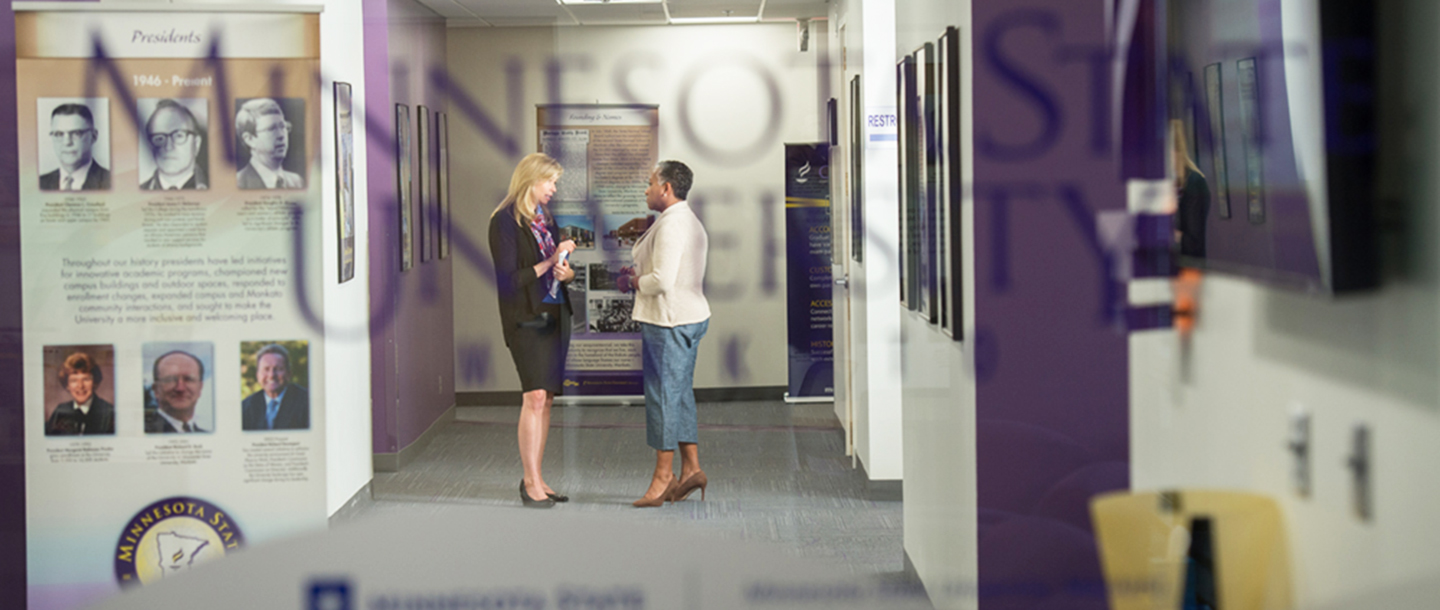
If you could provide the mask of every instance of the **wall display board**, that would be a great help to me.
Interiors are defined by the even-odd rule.
[[[216,9],[172,5],[119,9],[83,3],[15,3],[18,151],[24,339],[28,608],[64,610],[92,603],[129,586],[148,584],[234,552],[245,544],[325,526],[324,377],[321,288],[322,212],[319,17],[314,8]]]
[[[634,396],[643,394],[640,326],[631,317],[633,294],[619,292],[616,281],[622,269],[633,266],[631,248],[653,220],[644,195],[651,172],[658,161],[658,107],[653,105],[537,105],[538,148],[558,161],[565,168],[550,206],[563,239],[573,239],[577,246],[569,261],[577,274],[568,287],[574,311],[570,349],[566,365],[565,394],[586,396]]]
[[[788,398],[834,397],[833,307],[831,212],[829,172],[830,146],[824,143],[810,144],[786,144],[786,217],[788,369]]]

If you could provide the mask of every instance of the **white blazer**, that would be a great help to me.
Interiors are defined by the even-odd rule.
[[[674,327],[708,320],[711,312],[702,290],[708,250],[708,235],[687,201],[679,201],[665,210],[631,249],[637,272],[636,292],[632,314],[634,320],[664,327]]]

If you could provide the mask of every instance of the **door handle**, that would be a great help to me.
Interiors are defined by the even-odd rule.
[[[841,277],[833,279],[835,285],[848,288],[848,277]]]

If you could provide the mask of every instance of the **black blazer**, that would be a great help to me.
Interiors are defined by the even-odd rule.
[[[79,190],[106,190],[110,188],[110,175],[107,169],[93,162],[87,175],[86,179]],[[45,174],[40,177],[40,189],[47,191],[60,190],[60,180],[61,170],[57,169]]]
[[[512,209],[507,207],[492,215],[488,231],[490,253],[495,266],[498,301],[504,338],[508,347],[519,323],[531,321],[539,316],[545,295],[544,283],[539,282],[533,267],[541,262],[538,242],[528,227],[522,227],[516,222]],[[574,314],[566,284],[561,283],[564,310]],[[558,242],[563,241],[552,217],[546,217],[550,233]]]
[[[45,435],[111,435],[115,434],[113,405],[98,396],[94,396],[88,414],[83,414],[76,408],[73,400],[62,403],[53,411],[45,426]]]
[[[276,416],[274,430],[300,430],[309,429],[309,415],[310,407],[307,388],[288,383]],[[266,423],[266,399],[263,389],[250,395],[242,401],[242,430],[268,430]]]

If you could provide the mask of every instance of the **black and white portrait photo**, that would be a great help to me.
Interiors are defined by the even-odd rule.
[[[208,99],[141,98],[137,102],[140,114],[144,121],[139,140],[138,172],[141,190],[209,190],[208,161]]]
[[[107,98],[38,98],[38,164],[40,188],[45,191],[88,191],[107,190],[111,189],[109,121],[109,104]]]
[[[305,189],[306,152],[304,144],[305,123],[305,100],[300,98],[242,98],[236,100],[236,152],[237,186],[241,189]]]

